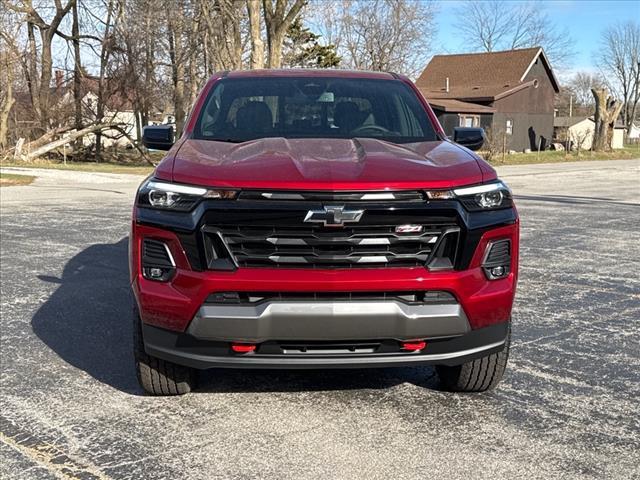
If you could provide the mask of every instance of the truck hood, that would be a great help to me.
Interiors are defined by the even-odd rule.
[[[301,139],[266,138],[240,143],[234,143],[187,139],[179,147],[174,157],[172,176],[174,182],[219,187],[268,189],[325,190],[371,190],[427,188],[448,188],[482,182],[492,170],[481,169],[473,154],[465,149],[446,141],[421,142],[401,145],[369,138],[343,139]]]

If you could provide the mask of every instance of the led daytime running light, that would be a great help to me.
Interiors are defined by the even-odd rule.
[[[505,184],[501,182],[494,183],[461,188],[452,190],[456,196],[463,196],[474,195],[499,190],[509,190]]]

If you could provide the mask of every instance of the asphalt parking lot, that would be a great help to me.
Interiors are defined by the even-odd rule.
[[[127,237],[133,192],[141,177],[43,171],[32,186],[1,188],[1,358],[0,477],[8,479],[112,479],[321,478],[325,479],[458,478],[640,478],[640,160],[509,167],[499,170],[514,190],[522,219],[521,277],[514,315],[513,348],[505,380],[495,392],[469,395],[440,392],[434,370],[428,367],[342,371],[216,371],[205,373],[200,391],[178,398],[143,397],[133,371],[127,259]]]

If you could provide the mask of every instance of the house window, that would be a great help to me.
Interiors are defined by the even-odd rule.
[[[480,117],[477,115],[461,115],[460,114],[459,119],[460,117],[459,126],[464,127],[479,127],[480,125]]]
[[[507,135],[512,135],[513,131],[513,122],[511,119],[507,119],[506,122],[506,127],[505,131]]]

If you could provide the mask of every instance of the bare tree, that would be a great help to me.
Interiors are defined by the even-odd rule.
[[[482,148],[482,157],[488,162],[497,163],[499,156],[504,157],[506,154],[506,133],[504,128],[496,127],[497,128],[490,127],[485,128],[485,141]]]
[[[244,41],[242,29],[243,23],[247,15],[244,0],[216,0],[212,2],[208,0],[194,0],[195,11],[195,21],[201,25],[200,30],[203,34],[204,40],[204,49],[202,53],[208,66],[207,72],[210,74],[215,71],[224,70],[236,70],[242,68],[242,59],[244,47]],[[200,36],[193,36],[194,44],[190,47],[192,52],[200,52]]]
[[[282,48],[285,36],[290,25],[300,12],[307,2],[307,0],[263,0],[263,11],[267,37],[268,57],[267,62],[268,68],[280,68],[282,60]]]
[[[62,21],[74,5],[76,0],[68,0],[67,4],[62,4],[60,0],[54,0],[52,19],[47,23],[33,5],[32,0],[22,0],[19,4],[8,2],[7,7],[16,12],[24,14],[26,20],[27,28],[29,56],[28,61],[28,75],[27,79],[33,107],[42,129],[45,130],[50,127],[49,122],[51,110],[51,86],[53,62],[52,51],[52,44]],[[36,30],[38,34],[38,42],[36,38]]]
[[[326,43],[335,45],[344,66],[359,69],[393,71],[415,77],[424,67],[431,50],[431,44],[435,31],[434,22],[435,6],[433,2],[413,0],[373,0],[369,1],[337,0],[332,2],[320,1],[314,4],[316,11],[310,21],[323,37]]]
[[[567,80],[562,86],[555,100],[555,107],[559,116],[589,116],[594,114],[595,106],[591,89],[594,87],[598,88],[604,85],[600,76],[586,71],[579,71]]]
[[[16,84],[16,77],[24,65],[24,56],[16,44],[15,39],[17,33],[12,16],[0,15],[0,152],[9,146],[9,134],[10,114],[15,102],[15,93],[14,88]]]
[[[496,0],[489,0],[485,1],[475,0],[463,4],[457,9],[458,19],[456,27],[461,33],[470,49],[477,49],[489,52],[499,50],[508,50],[540,46],[544,48],[546,54],[552,64],[559,67],[566,66],[573,55],[573,41],[566,30],[559,30],[545,12],[542,2],[521,2],[507,3]]]
[[[78,11],[78,7],[76,3],[72,7],[72,40],[74,55],[73,96],[74,94],[74,117],[75,127],[78,131],[81,129],[83,124],[82,105],[82,64],[80,44],[80,29]]]
[[[603,76],[609,88],[623,103],[622,112],[623,122],[628,133],[635,119],[638,105],[640,101],[640,23],[632,21],[611,26],[603,34],[598,61]]]
[[[592,132],[588,129],[579,131],[570,134],[570,140],[577,153],[577,157],[581,157],[581,153],[584,149],[589,140],[592,136]]]
[[[574,96],[576,105],[593,110],[593,97],[591,91],[592,88],[600,88],[602,85],[602,79],[597,75],[587,72],[579,71],[571,78],[567,86],[570,91]]]
[[[113,49],[114,43],[113,31],[115,28],[114,24],[118,21],[114,18],[117,14],[116,7],[122,7],[122,4],[116,5],[116,0],[107,0],[106,7],[106,18],[104,22],[104,27],[101,43],[99,67],[98,86],[96,113],[96,122],[104,122],[106,100],[108,96],[106,89],[108,63]],[[102,130],[96,131],[95,156],[96,160],[100,159],[102,147]],[[117,17],[122,18],[122,8],[120,8],[120,13]]]
[[[592,88],[592,93],[596,104],[595,117],[595,125],[594,136],[592,146],[592,150],[597,151],[601,151],[610,148],[615,123],[619,116],[624,104],[620,101],[615,99],[611,96],[606,88]]]
[[[15,60],[12,56],[8,48],[0,47],[0,151],[4,150],[7,146],[8,134],[9,116],[15,100],[13,89],[15,70],[14,64]]]
[[[250,27],[251,49],[251,54],[250,63],[251,69],[261,69],[264,65],[264,43],[262,39],[261,28],[260,0],[247,0],[247,7]]]
[[[185,26],[184,9],[184,5],[178,1],[166,12],[167,18],[169,54],[171,63],[171,73],[173,88],[173,97],[174,113],[177,136],[181,135],[183,128],[186,115],[185,86],[185,60],[183,39]]]

